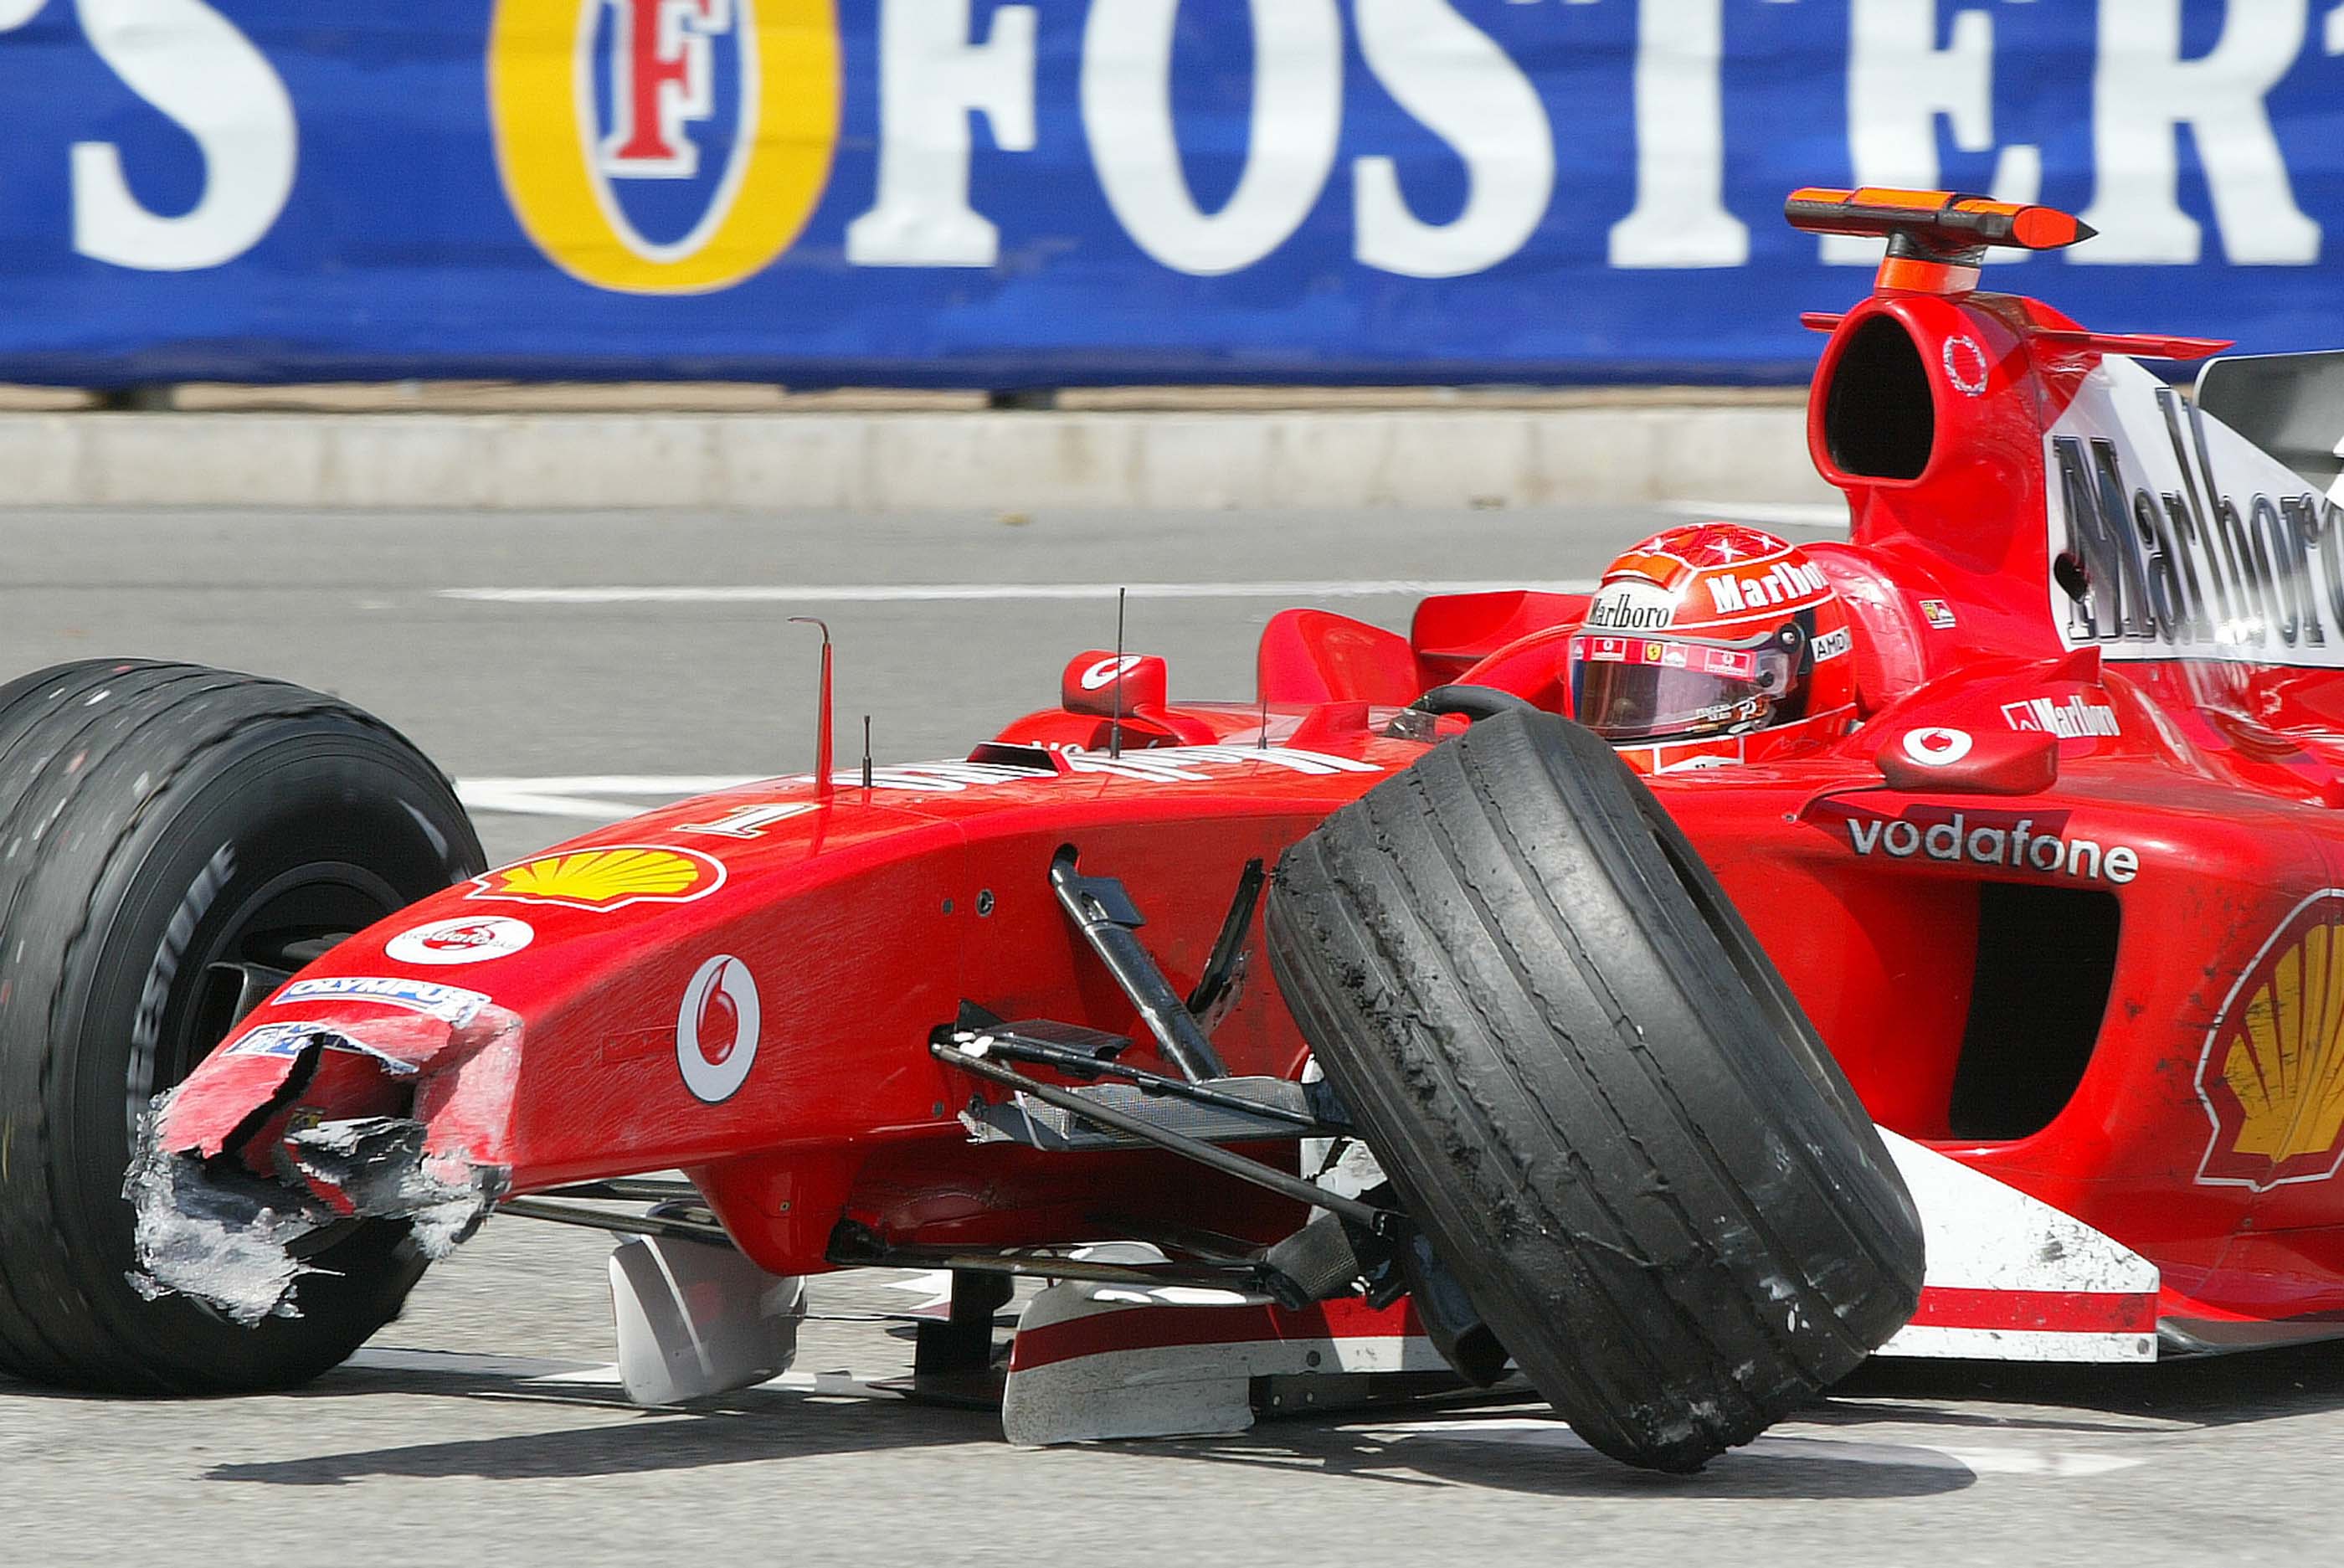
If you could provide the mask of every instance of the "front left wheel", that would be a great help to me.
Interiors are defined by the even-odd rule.
[[[1871,1121],[1791,994],[1684,835],[1609,746],[1587,730],[1550,715],[1510,713],[1484,720],[1338,813],[1286,853],[1267,910],[1268,946],[1281,990],[1321,1067],[1438,1258],[1530,1381],[1594,1448],[1639,1466],[1684,1472],[1756,1435],[1851,1370],[1912,1314],[1925,1271],[1919,1216]]]
[[[56,1386],[116,1392],[223,1392],[291,1386],[336,1365],[394,1315],[425,1264],[399,1223],[368,1221],[308,1258],[299,1314],[244,1328],[183,1297],[149,1300],[135,1284],[134,1212],[122,1189],[140,1117],[223,1038],[242,1007],[345,936],[484,867],[479,840],[446,779],[400,734],[345,703],[285,683],[183,664],[92,660],[52,668],[0,687],[0,1371]]]

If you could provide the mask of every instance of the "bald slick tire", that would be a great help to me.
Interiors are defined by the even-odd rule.
[[[1317,1058],[1427,1239],[1529,1380],[1593,1447],[1633,1465],[1682,1472],[1754,1436],[1843,1376],[1906,1321],[1918,1300],[1924,1263],[1919,1217],[1869,1118],[1722,890],[1640,780],[1591,733],[1549,714],[1509,714],[1483,722],[1329,819],[1282,858],[1267,912],[1268,946],[1281,989]]]

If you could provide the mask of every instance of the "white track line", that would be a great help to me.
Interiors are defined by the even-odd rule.
[[[642,802],[627,802],[510,790],[507,791],[483,790],[476,785],[459,784],[459,799],[470,812],[550,817],[604,823],[639,814],[645,807]]]
[[[1844,501],[1826,503],[1773,503],[1695,501],[1663,503],[1663,510],[1682,517],[1702,520],[1723,520],[1843,532],[1850,529],[1850,510]]]
[[[1533,582],[1402,580],[1394,579],[1280,582],[1176,582],[686,585],[450,588],[437,591],[437,597],[469,602],[579,605],[635,603],[880,603],[892,602],[1112,600],[1120,590],[1134,599],[1183,600],[1403,597],[1523,590],[1556,592],[1592,592],[1594,581],[1582,579]]]
[[[458,781],[458,799],[470,811],[606,822],[637,814],[646,807],[643,801],[601,798],[612,795],[655,797],[668,801],[729,789],[756,780],[737,775],[569,775],[565,776],[474,778]]]
[[[609,794],[634,795],[653,794],[675,797],[718,792],[761,780],[755,776],[732,774],[708,775],[556,775],[524,777],[474,777],[464,781],[464,787],[489,790],[523,790],[555,794]]]

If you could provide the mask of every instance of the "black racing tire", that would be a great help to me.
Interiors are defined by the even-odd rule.
[[[447,780],[401,735],[344,703],[288,684],[182,664],[93,660],[43,671],[0,686],[0,1371],[53,1386],[121,1393],[230,1393],[295,1385],[337,1365],[396,1313],[425,1264],[402,1222],[368,1221],[308,1258],[296,1316],[246,1329],[183,1297],[149,1300],[134,1287],[134,1213],[122,1193],[136,1118],[218,1042],[234,1018],[233,994],[210,969],[217,962],[295,970],[335,941],[483,867],[478,838]]]
[[[1590,731],[1551,715],[1509,714],[1481,723],[1330,817],[1282,858],[1267,911],[1268,946],[1280,988],[1317,1059],[1426,1239],[1531,1383],[1593,1448],[1634,1465],[1684,1472],[1756,1434],[1844,1375],[1910,1318],[1923,1281],[1918,1214],[1870,1118],[1716,882],[1643,784]]]

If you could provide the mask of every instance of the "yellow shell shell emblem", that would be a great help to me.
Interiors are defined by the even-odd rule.
[[[687,903],[704,896],[721,885],[726,875],[721,863],[696,852],[655,845],[612,845],[541,855],[492,871],[477,879],[473,898],[559,905],[602,912],[642,902]]]
[[[2204,1183],[2263,1189],[2331,1176],[2344,1159],[2344,896],[2331,892],[2309,898],[2282,925],[2231,993],[2209,1036],[2198,1073],[2198,1090],[2216,1127],[2198,1179]]]

